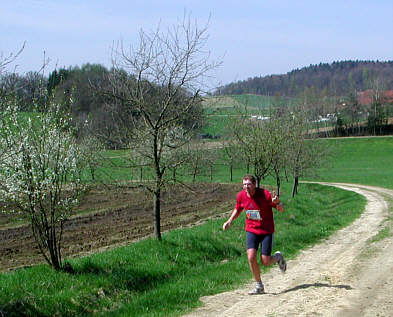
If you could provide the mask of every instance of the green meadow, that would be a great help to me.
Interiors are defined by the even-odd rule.
[[[237,288],[251,279],[244,250],[243,218],[239,217],[228,231],[222,232],[222,223],[227,219],[210,220],[199,226],[165,233],[161,242],[150,238],[122,247],[84,257],[67,259],[75,270],[73,274],[54,271],[44,264],[0,274],[0,316],[179,316],[200,305],[199,297]],[[327,238],[331,233],[349,224],[361,214],[365,205],[365,199],[357,194],[332,187],[313,184],[301,184],[294,199],[290,198],[291,182],[283,184],[281,198],[286,207],[286,213],[276,214],[276,232],[273,251],[280,250],[289,259],[295,257],[299,251]],[[351,138],[318,140],[329,148],[332,155],[325,167],[318,170],[317,176],[309,177],[304,180],[346,182],[372,185],[393,188],[393,138],[389,137],[374,138]],[[109,164],[104,171],[116,178],[129,180],[129,170],[118,167],[115,176],[112,171],[114,165]],[[104,153],[120,166],[124,164],[123,151],[112,151]],[[228,182],[228,174],[224,168],[217,169],[213,182]],[[244,167],[237,167],[233,182],[240,182],[240,178],[245,172]],[[207,177],[198,181],[208,181]],[[274,185],[267,180],[266,185]]]
[[[318,176],[314,179],[322,181],[346,182],[377,186],[393,189],[393,137],[373,137],[351,138],[325,139],[318,140],[323,144],[332,149],[332,155],[326,167],[319,169]]]
[[[259,115],[268,115],[270,110],[274,107],[282,104],[285,100],[282,98],[248,94],[241,95],[232,95],[206,98],[203,103],[203,108],[207,119],[202,129],[202,133],[217,136],[221,136],[224,134],[230,120],[235,116],[239,116],[239,109],[245,110],[245,107],[250,114]]]

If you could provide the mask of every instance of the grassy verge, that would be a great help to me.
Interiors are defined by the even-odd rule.
[[[7,273],[0,274],[0,315],[13,316],[71,316],[80,315],[129,316],[177,316],[199,305],[200,296],[208,295],[226,290],[233,289],[251,278],[244,254],[244,242],[243,219],[238,219],[228,231],[223,232],[221,228],[223,220],[212,220],[200,226],[165,233],[162,242],[149,239],[124,247],[82,258],[69,260],[76,273],[55,272],[43,265]],[[296,199],[284,201],[288,212],[276,215],[276,232],[273,250],[280,249],[287,258],[295,257],[299,250],[314,244],[327,236],[332,232],[348,224],[356,218],[364,208],[365,199],[357,194],[333,188],[311,184],[304,184]]]
[[[386,238],[393,236],[393,199],[389,196],[382,194],[384,198],[388,204],[388,212],[387,216],[381,225],[379,231],[372,237],[367,241],[370,244],[383,240]]]

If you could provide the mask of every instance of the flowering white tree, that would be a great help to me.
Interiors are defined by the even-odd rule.
[[[83,189],[79,178],[81,165],[79,161],[81,153],[79,148],[75,142],[71,118],[64,104],[56,103],[53,98],[48,98],[47,109],[28,113],[18,112],[10,98],[3,107],[0,130],[0,152],[2,156],[0,162],[0,198],[6,202],[7,212],[18,212],[29,219],[34,237],[42,254],[49,265],[56,269],[62,269],[61,243],[64,223],[70,215]]]

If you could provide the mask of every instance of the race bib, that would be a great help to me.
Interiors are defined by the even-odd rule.
[[[259,210],[246,210],[246,218],[252,220],[261,220],[261,218]]]

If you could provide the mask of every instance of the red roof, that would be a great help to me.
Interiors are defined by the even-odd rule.
[[[372,104],[374,91],[370,89],[369,90],[361,91],[357,93],[358,101],[359,104],[364,105]],[[382,102],[383,103],[389,103],[389,104],[393,103],[393,90],[388,90],[381,92]]]

